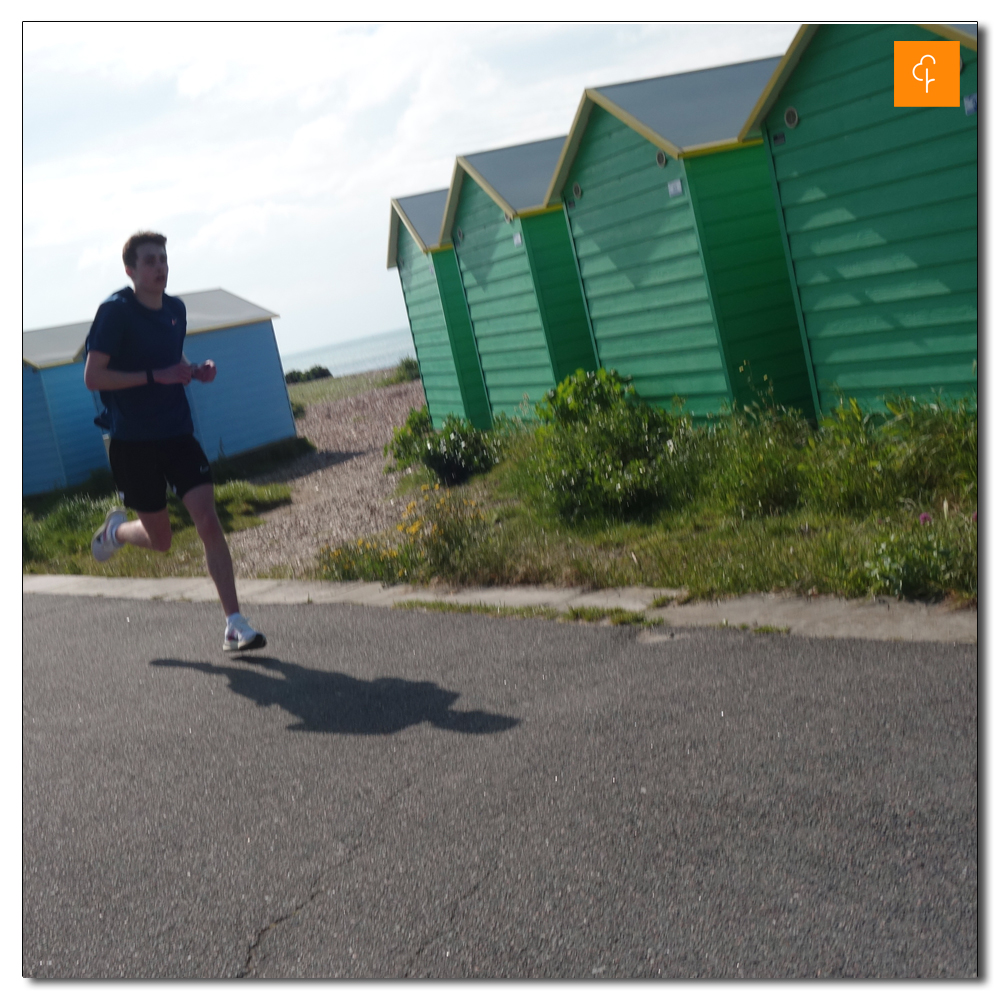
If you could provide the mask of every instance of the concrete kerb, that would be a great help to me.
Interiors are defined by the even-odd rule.
[[[583,608],[606,609],[618,608],[645,613],[669,627],[727,627],[773,631],[820,638],[860,638],[905,641],[932,641],[976,644],[978,640],[978,611],[973,608],[956,609],[944,604],[926,604],[888,599],[850,600],[829,596],[805,597],[757,593],[719,601],[686,601],[684,591],[635,587],[590,591],[581,588],[513,587],[452,589],[439,587],[386,586],[376,583],[338,583],[319,581],[253,579],[237,582],[242,603],[247,605],[290,604],[351,604],[384,607],[415,601],[480,606],[487,608],[542,607],[561,612]],[[207,578],[178,578],[144,579],[54,575],[23,575],[22,593],[201,602],[218,601],[213,585]]]

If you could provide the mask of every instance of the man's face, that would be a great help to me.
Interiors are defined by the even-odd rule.
[[[153,243],[143,243],[137,249],[137,261],[134,267],[126,266],[125,271],[133,282],[136,292],[162,293],[166,287],[168,272],[167,256],[165,248]]]

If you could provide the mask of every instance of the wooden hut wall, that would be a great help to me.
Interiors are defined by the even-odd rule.
[[[199,364],[210,358],[217,362],[217,378],[209,384],[193,382],[186,388],[200,442],[210,462],[222,456],[231,456],[295,436],[296,429],[278,352],[272,322],[267,321],[191,335],[185,339],[185,354],[192,363]]]
[[[451,347],[451,352],[461,392],[465,416],[479,429],[489,429],[493,426],[489,402],[457,258],[453,247],[432,252],[431,257]]]
[[[685,398],[688,409],[697,416],[717,411],[732,396],[684,166],[668,156],[664,167],[657,166],[657,147],[602,108],[594,106],[563,192],[599,364],[632,377],[640,397],[666,408],[676,395]],[[572,193],[577,183],[582,193]]]
[[[102,407],[96,394],[87,389],[84,383],[84,362],[41,368],[41,375],[56,437],[63,462],[67,485],[76,485],[86,481],[94,470],[110,470],[102,432],[93,422]]]
[[[47,402],[40,372],[27,365],[22,365],[22,494],[28,496],[43,493],[66,486],[66,477]]]
[[[525,397],[533,404],[556,383],[529,262],[524,245],[521,221],[516,218],[508,222],[499,206],[468,176],[462,186],[452,234],[492,415],[517,415]]]
[[[397,266],[426,401],[433,426],[439,429],[448,415],[467,416],[436,276],[435,262],[431,256],[424,254],[402,224],[398,223]]]
[[[730,382],[736,402],[745,405],[771,398],[778,403],[798,409],[811,419],[815,414],[807,361],[797,317],[776,210],[766,150],[759,144],[686,159],[684,164],[694,208]]]
[[[521,229],[549,349],[554,378],[557,383],[578,370],[592,371],[597,368],[596,356],[565,214],[561,205],[553,209],[520,218]]]
[[[765,118],[765,129],[790,262],[821,409],[827,412],[843,393],[875,408],[888,393],[969,395],[977,393],[978,146],[977,115],[961,107],[895,109],[893,94],[893,41],[900,40],[941,41],[940,37],[914,25],[821,25]],[[977,52],[962,46],[961,95],[975,94],[979,88]],[[796,128],[786,126],[783,115],[792,106],[800,117]]]

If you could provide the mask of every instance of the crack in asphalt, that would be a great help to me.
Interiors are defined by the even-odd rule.
[[[253,966],[260,946],[265,936],[270,932],[297,915],[320,896],[325,894],[326,889],[316,887],[324,879],[325,875],[318,875],[314,880],[308,897],[288,912],[271,921],[268,925],[258,931],[253,941],[248,948],[244,967],[235,978],[246,978],[254,974]],[[343,857],[324,874],[328,875],[347,864],[359,851],[364,841],[364,834],[355,838],[353,845],[345,851]],[[381,804],[383,809],[410,789],[415,782],[411,779],[385,799]]]
[[[290,911],[272,921],[265,927],[258,931],[254,940],[249,946],[243,970],[237,974],[237,978],[245,978],[253,974],[253,965],[260,945],[265,935],[299,913],[319,896],[323,894],[326,890],[315,887],[321,878],[317,877],[307,898],[296,906]]]
[[[449,907],[447,915],[438,930],[418,946],[402,974],[402,978],[410,978],[413,966],[423,953],[442,937],[447,931],[453,927],[458,910],[462,903],[473,897],[482,885],[496,873],[495,867],[479,878],[467,891],[456,898]]]

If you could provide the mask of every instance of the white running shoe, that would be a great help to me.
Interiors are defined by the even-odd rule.
[[[255,631],[241,614],[237,614],[234,618],[227,623],[224,639],[223,651],[228,652],[239,652],[266,647],[266,638],[262,633]]]
[[[117,527],[127,521],[127,515],[125,509],[120,507],[115,507],[107,515],[101,527],[94,534],[92,540],[92,555],[96,561],[103,562],[107,560],[125,544],[115,540],[114,532]]]

